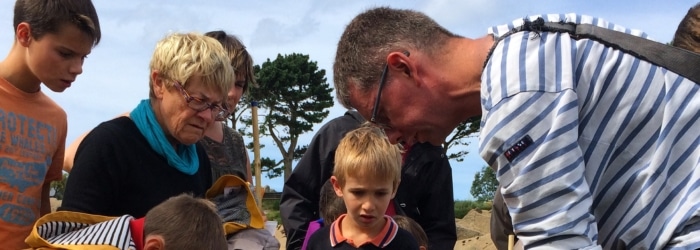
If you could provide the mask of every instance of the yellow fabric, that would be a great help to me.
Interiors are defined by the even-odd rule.
[[[246,205],[247,209],[250,213],[250,224],[248,225],[232,222],[225,222],[223,226],[226,234],[229,234],[237,232],[243,229],[249,228],[264,229],[264,223],[262,213],[259,209],[254,198],[253,194],[248,185],[247,182],[234,175],[224,175],[219,178],[206,193],[206,198],[211,199],[224,193],[225,188],[241,186],[247,191]]]
[[[49,222],[70,222],[83,223],[91,225],[114,219],[119,217],[112,217],[65,211],[58,211],[46,215],[42,217],[35,223],[30,235],[25,240],[26,244],[33,249],[55,249],[78,250],[111,250],[118,248],[106,245],[55,245],[42,238],[38,232],[37,228],[42,225]],[[224,175],[218,179],[214,185],[206,192],[206,198],[211,199],[224,193],[225,188],[242,186],[246,191],[247,195],[246,200],[246,207],[250,214],[250,224],[248,225],[232,222],[225,222],[223,226],[226,234],[231,234],[247,228],[264,229],[264,223],[262,214],[257,205],[252,192],[247,183],[238,177],[233,175]]]
[[[37,228],[45,223],[57,221],[65,221],[88,224],[92,225],[98,223],[114,219],[118,217],[112,217],[65,211],[59,211],[57,212],[50,213],[40,218],[35,224],[30,235],[25,239],[25,243],[33,249],[55,249],[78,250],[118,250],[118,248],[107,245],[54,245],[42,238],[38,232]]]

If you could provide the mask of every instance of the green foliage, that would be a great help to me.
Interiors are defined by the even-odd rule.
[[[498,183],[495,172],[488,166],[484,166],[481,171],[476,173],[472,184],[470,192],[474,198],[478,201],[492,201],[494,197],[496,191],[498,187]]]
[[[478,117],[473,117],[458,125],[453,131],[443,143],[443,149],[445,154],[447,155],[448,159],[454,159],[458,162],[462,162],[464,160],[464,156],[469,152],[465,150],[460,150],[454,153],[448,153],[447,151],[451,148],[457,148],[453,146],[466,146],[470,144],[465,140],[471,136],[479,131],[480,125],[480,116]],[[463,149],[464,147],[460,148]]]
[[[268,210],[279,210],[280,206],[280,200],[278,199],[265,199],[267,200],[263,200],[263,204],[262,205],[263,209]]]
[[[319,69],[315,61],[310,61],[308,55],[294,53],[290,55],[278,55],[274,61],[268,59],[261,66],[255,65],[256,80],[259,86],[251,89],[249,96],[250,100],[257,100],[259,105],[259,112],[262,116],[259,123],[260,129],[260,136],[270,136],[282,155],[282,161],[275,161],[270,158],[261,161],[262,169],[268,172],[268,176],[276,177],[283,173],[286,180],[291,173],[293,159],[303,147],[298,147],[297,142],[299,135],[312,130],[314,124],[322,122],[329,114],[328,108],[332,107],[334,103],[331,95],[332,89],[326,79],[324,69]],[[252,118],[243,116],[240,120],[247,126],[252,126]]]
[[[262,205],[263,210],[265,210],[266,214],[267,220],[271,221],[276,220],[279,224],[283,223],[281,221],[281,217],[279,211],[280,204],[280,200],[276,199],[272,200],[263,200]]]
[[[470,211],[474,209],[481,210],[491,210],[493,204],[489,201],[483,201],[459,200],[455,200],[454,204],[455,218],[462,218]]]
[[[68,175],[69,174],[64,172],[60,181],[54,181],[50,184],[51,190],[52,188],[55,192],[53,196],[55,198],[59,200],[62,200],[65,190]]]

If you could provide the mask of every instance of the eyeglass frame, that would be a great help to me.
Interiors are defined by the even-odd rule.
[[[381,96],[382,91],[386,82],[387,74],[389,66],[388,62],[386,62],[383,71],[381,75],[380,82],[378,87],[377,94],[373,108],[371,117],[369,121],[372,123],[377,124],[376,119],[376,118],[378,111],[378,107],[380,102]],[[410,52],[404,50],[402,53],[408,57],[409,55],[410,57]]]
[[[177,88],[184,97],[188,107],[193,110],[197,112],[201,112],[211,108],[212,114],[215,121],[224,121],[230,114],[225,104],[221,105],[211,104],[199,98],[191,96],[184,88],[179,81],[172,81],[174,82],[173,86]],[[205,106],[202,108],[198,109],[191,106],[192,101],[202,102]],[[219,112],[215,112],[215,108],[221,109]]]

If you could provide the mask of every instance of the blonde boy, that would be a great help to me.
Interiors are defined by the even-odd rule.
[[[401,152],[397,146],[391,144],[381,129],[374,126],[365,124],[359,128],[348,133],[339,143],[335,156],[335,166],[331,181],[336,194],[343,199],[348,212],[342,215],[330,225],[319,230],[311,236],[307,249],[327,249],[331,247],[335,249],[399,249],[404,250],[419,249],[416,241],[408,231],[399,228],[391,217],[384,215],[390,201],[396,193],[400,180]]]
[[[67,128],[66,112],[41,91],[41,84],[55,92],[62,92],[71,85],[82,72],[82,66],[85,58],[98,43],[101,35],[97,13],[90,0],[68,0],[58,1],[36,0],[16,0],[14,8],[13,26],[14,30],[14,42],[5,59],[0,62],[0,249],[19,249],[27,247],[23,241],[31,231],[33,223],[40,217],[50,211],[49,196],[50,183],[63,177],[61,172]]]

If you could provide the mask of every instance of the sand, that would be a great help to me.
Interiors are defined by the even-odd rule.
[[[458,239],[455,245],[455,250],[467,250],[484,249],[495,250],[496,248],[490,237],[490,218],[491,214],[490,211],[472,210],[461,219],[456,219],[456,223],[458,235]]]

